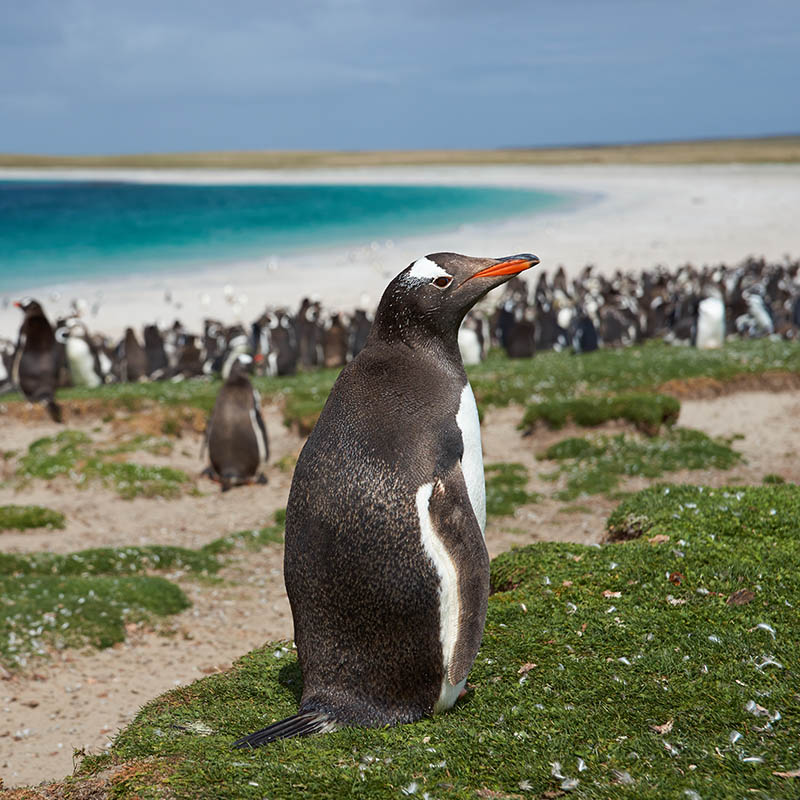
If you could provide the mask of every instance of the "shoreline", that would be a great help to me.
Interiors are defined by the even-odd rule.
[[[195,271],[164,271],[121,278],[48,284],[0,295],[10,301],[26,294],[40,297],[50,320],[67,310],[72,297],[83,297],[90,306],[99,300],[98,314],[84,317],[90,329],[116,338],[127,327],[158,321],[170,324],[178,317],[190,330],[201,330],[203,317],[219,318],[226,324],[255,319],[268,304],[295,307],[303,296],[316,295],[328,306],[349,310],[363,301],[374,307],[389,279],[415,259],[427,253],[450,250],[477,255],[500,255],[534,251],[550,274],[562,263],[571,278],[592,262],[600,272],[639,271],[662,265],[737,263],[750,255],[774,261],[800,256],[800,230],[796,223],[796,210],[800,205],[800,164],[733,164],[679,166],[649,165],[369,167],[306,170],[0,169],[0,179],[94,179],[168,183],[370,184],[480,186],[541,189],[582,199],[567,207],[488,222],[449,227],[385,241],[340,244],[283,254],[268,253],[254,260],[209,264]],[[17,308],[0,306],[0,335],[14,340],[21,320]],[[232,287],[234,303],[226,302],[225,287]],[[53,291],[60,291],[60,301],[51,300]],[[168,290],[173,303],[164,302]]]

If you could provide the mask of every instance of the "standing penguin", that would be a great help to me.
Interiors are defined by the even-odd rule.
[[[287,507],[284,571],[303,682],[299,713],[236,741],[236,747],[255,747],[280,738],[323,732],[350,725],[375,727],[410,722],[451,707],[460,695],[482,638],[489,594],[489,559],[484,541],[485,491],[478,413],[458,350],[458,327],[469,309],[490,290],[539,261],[528,253],[495,260],[441,252],[415,261],[388,284],[364,350],[343,369],[297,462]]]
[[[58,365],[55,336],[40,304],[31,298],[26,298],[14,304],[24,312],[25,317],[20,328],[17,349],[14,361],[12,375],[13,382],[19,387],[30,402],[39,402],[45,405],[50,416],[56,422],[62,422],[62,412],[54,397],[58,375]]]
[[[255,481],[266,483],[266,477],[259,471],[260,465],[267,460],[269,453],[267,434],[260,410],[260,397],[250,382],[247,372],[253,360],[248,354],[238,355],[231,366],[229,374],[217,397],[207,428],[205,442],[208,446],[211,466],[206,472],[213,478],[220,481],[223,493],[233,486]]]

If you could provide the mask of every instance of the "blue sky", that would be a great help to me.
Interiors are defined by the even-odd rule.
[[[800,132],[800,0],[530,0],[408,0],[385,2],[362,0],[227,0],[221,3],[198,0],[0,0],[0,152],[111,153],[233,149],[316,149],[467,148],[637,141]]]

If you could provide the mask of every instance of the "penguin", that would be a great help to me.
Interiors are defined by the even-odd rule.
[[[0,393],[4,393],[13,390],[12,375],[14,358],[15,346],[12,342],[5,339],[0,339]]]
[[[287,505],[284,574],[304,688],[297,714],[234,742],[236,748],[256,747],[277,739],[323,732],[354,725],[376,727],[412,722],[450,708],[461,694],[482,637],[489,594],[489,560],[484,540],[485,494],[478,411],[458,350],[457,333],[465,314],[486,293],[539,261],[529,253],[496,259],[438,252],[415,261],[391,281],[382,297],[365,348],[342,370],[298,459]]]
[[[352,360],[364,347],[370,331],[372,323],[372,318],[368,311],[363,308],[357,308],[354,313],[350,328],[348,350],[348,360]]]
[[[692,344],[699,349],[715,349],[720,348],[724,345],[725,337],[725,305],[721,294],[717,291],[701,300],[697,305],[697,316],[693,331]]]
[[[269,450],[266,428],[261,414],[259,394],[253,387],[247,374],[253,360],[249,355],[241,354],[231,364],[229,375],[219,392],[207,427],[204,445],[208,447],[211,466],[205,473],[221,483],[222,492],[228,491],[232,486],[253,482],[266,483],[266,478],[259,470],[260,466],[268,460]]]
[[[348,331],[346,321],[339,312],[333,312],[322,326],[322,342],[323,354],[322,363],[326,368],[343,366],[347,362],[348,350]]]
[[[470,311],[465,318],[458,332],[458,343],[462,361],[465,366],[475,365],[481,363],[485,357],[484,336],[483,326],[484,320],[478,315]]]
[[[57,423],[62,422],[62,411],[55,399],[58,371],[55,336],[40,304],[32,298],[26,298],[14,304],[23,311],[25,316],[19,332],[18,343],[12,370],[12,381],[19,387],[30,402],[39,402],[45,405],[50,416]]]
[[[571,339],[572,349],[573,354],[581,354],[596,351],[599,346],[597,331],[591,317],[582,310],[578,308],[571,322],[569,334]]]
[[[124,338],[117,348],[120,380],[124,382],[135,382],[147,379],[147,357],[132,328],[127,327]]]
[[[144,329],[144,345],[147,367],[147,375],[152,380],[157,380],[165,377],[168,371],[169,363],[161,333],[156,325],[147,325]]]
[[[56,331],[56,338],[63,341],[72,385],[95,388],[104,382],[104,377],[97,353],[90,339],[85,326],[82,322],[72,319],[67,324]]]

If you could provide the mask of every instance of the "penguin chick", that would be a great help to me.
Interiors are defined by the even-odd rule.
[[[259,470],[260,466],[267,461],[269,453],[267,433],[260,409],[260,396],[249,381],[248,372],[253,360],[249,355],[239,355],[231,365],[229,374],[218,394],[206,431],[205,444],[208,448],[211,466],[206,472],[214,479],[220,481],[223,493],[233,486],[249,483],[255,480],[266,484],[266,478]]]
[[[489,560],[484,540],[485,488],[477,407],[458,351],[458,328],[467,312],[486,293],[539,261],[528,253],[494,260],[439,252],[417,260],[391,281],[384,293],[365,347],[342,371],[297,462],[287,507],[284,576],[292,611],[303,689],[298,714],[235,741],[235,748],[257,747],[276,739],[320,733],[351,725],[374,727],[407,723],[450,708],[461,694],[482,637],[489,594]]]

